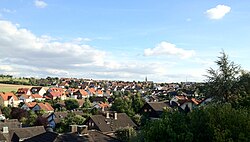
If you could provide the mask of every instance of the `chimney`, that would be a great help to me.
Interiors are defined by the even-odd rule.
[[[22,123],[20,123],[19,126],[19,128],[22,128]]]
[[[109,116],[109,112],[106,113],[106,118],[111,118]]]
[[[102,108],[102,111],[104,111],[104,105]]]
[[[114,119],[117,120],[117,113],[115,111],[114,115]]]
[[[5,126],[3,128],[3,133],[9,133],[8,128],[9,127]]]

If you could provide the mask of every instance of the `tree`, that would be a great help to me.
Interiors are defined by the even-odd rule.
[[[121,128],[117,130],[116,130],[115,134],[117,138],[118,139],[125,142],[133,141],[132,138],[136,136],[136,131],[131,127],[124,127],[126,128]]]
[[[87,109],[91,107],[92,105],[89,99],[87,98],[86,97],[84,103],[82,107]]]
[[[117,97],[114,101],[111,107],[111,110],[116,111],[120,113],[126,113],[128,116],[132,117],[135,113],[132,107],[132,100],[130,98],[126,97],[127,98]]]
[[[16,119],[21,120],[21,118],[26,117],[24,118],[28,118],[28,112],[26,110],[19,108],[12,108],[10,115],[12,119]]]
[[[134,110],[134,112],[138,113],[140,109],[141,109],[144,104],[144,102],[141,97],[141,94],[140,93],[136,93],[136,94],[132,96],[132,107]]]
[[[79,108],[79,104],[77,100],[75,99],[67,99],[69,100],[65,100],[65,106],[67,110],[72,110],[78,108]]]
[[[222,53],[221,51],[222,56],[217,58],[220,58],[216,61],[214,62],[217,64],[218,68],[217,70],[211,68],[207,70],[209,75],[206,75],[207,79],[207,90],[206,95],[210,97],[214,97],[215,100],[222,102],[231,102],[235,100],[239,94],[239,90],[237,86],[237,81],[239,76],[240,70],[240,66],[234,64],[234,62],[229,61],[227,56],[224,51]]]
[[[58,133],[59,132],[65,132],[69,131],[69,126],[72,125],[76,124],[78,125],[82,125],[84,123],[85,119],[85,118],[79,115],[77,115],[73,113],[69,113],[64,119],[62,119],[60,123],[59,122],[59,126],[58,124],[56,129]]]
[[[48,125],[48,121],[47,118],[40,116],[38,116],[34,124],[36,126],[47,126]]]
[[[244,108],[240,108],[236,109],[232,107],[230,103],[226,103],[224,104],[211,104],[204,107],[198,108],[187,114],[176,111],[168,112],[164,112],[163,116],[158,120],[149,121],[142,129],[142,134],[145,141],[187,141],[193,142],[206,141],[246,141],[246,142],[250,140],[250,114],[249,110]]]
[[[10,118],[11,108],[9,107],[3,107],[1,111],[2,111],[2,112],[6,118]]]

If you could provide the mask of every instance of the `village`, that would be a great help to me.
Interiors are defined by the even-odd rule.
[[[2,130],[0,134],[0,141],[64,141],[126,141],[127,132],[132,133],[140,130],[147,120],[159,119],[164,111],[176,110],[185,113],[189,112],[198,107],[202,106],[211,101],[211,98],[205,98],[202,93],[203,83],[188,82],[174,83],[155,83],[152,81],[148,81],[146,76],[145,81],[131,82],[98,80],[69,78],[57,78],[57,81],[52,81],[47,83],[48,86],[33,86],[29,88],[18,88],[16,92],[0,92],[0,99],[1,110],[0,119],[0,129]]]

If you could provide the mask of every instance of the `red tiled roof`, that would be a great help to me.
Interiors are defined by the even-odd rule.
[[[99,89],[97,90],[97,94],[103,94],[103,91]]]
[[[54,111],[53,107],[48,103],[38,103],[37,105],[42,109],[40,110],[49,111]]]
[[[43,97],[38,94],[33,94],[31,95],[34,99],[38,98],[42,98]]]
[[[88,96],[88,92],[83,89],[79,89],[79,92],[84,96]]]
[[[54,97],[58,97],[62,96],[62,92],[50,92],[50,94]]]
[[[57,88],[53,87],[55,88],[53,88],[48,89],[54,92],[64,92],[62,88]]]
[[[24,103],[30,108],[32,108],[38,103],[34,102],[30,102],[28,103]]]
[[[98,105],[102,108],[110,107],[108,106],[110,105],[106,102],[102,102]]]
[[[93,92],[94,94],[96,90],[94,89],[96,88],[91,87],[92,88],[88,88],[89,92],[93,94]]]
[[[6,93],[0,93],[0,95],[3,99],[4,101],[8,101],[12,96],[14,100],[14,101],[18,101],[17,95],[16,97],[12,92],[8,92]]]

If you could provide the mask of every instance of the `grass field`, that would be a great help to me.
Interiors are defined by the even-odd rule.
[[[15,93],[18,89],[19,88],[30,88],[34,86],[20,85],[6,84],[1,84],[0,82],[0,92],[9,92],[14,91]],[[48,89],[48,87],[43,87],[46,89],[44,90]]]

